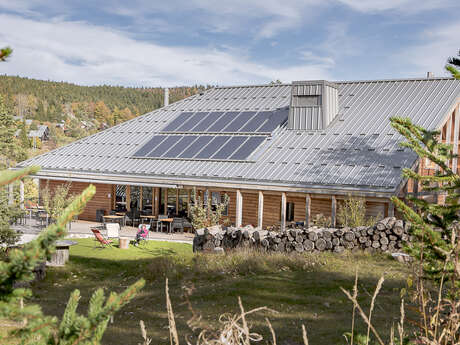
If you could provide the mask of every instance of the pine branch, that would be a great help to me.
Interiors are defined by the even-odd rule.
[[[0,174],[0,186],[7,185],[12,183],[17,180],[19,180],[29,175],[37,173],[40,169],[40,167],[36,166],[32,166],[19,170],[10,170],[2,171]]]

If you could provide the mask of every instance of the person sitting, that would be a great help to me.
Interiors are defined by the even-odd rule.
[[[150,225],[142,224],[140,224],[135,238],[135,246],[138,246],[140,242],[141,241],[145,241],[147,238]]]

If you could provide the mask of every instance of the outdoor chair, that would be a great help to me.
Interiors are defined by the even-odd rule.
[[[158,233],[158,226],[160,226],[160,231],[162,231],[163,224],[164,223],[159,220],[166,219],[168,218],[168,215],[158,215],[158,220],[156,225],[157,231]]]
[[[98,242],[100,243],[102,247],[109,246],[113,245],[112,244],[112,241],[104,238],[100,231],[98,229],[92,228],[91,230],[93,233],[97,241]]]
[[[136,209],[135,208],[132,212],[132,217],[131,219],[132,223],[133,228],[137,222],[138,226],[139,225],[141,220],[140,217],[140,211]]]
[[[106,222],[105,227],[107,231],[107,238],[118,238],[119,236],[120,224],[118,223],[107,223]]]
[[[176,230],[174,229],[179,229],[181,233],[182,232],[184,231],[183,220],[183,218],[179,218],[175,217],[173,220],[171,227],[171,232],[173,232]]]
[[[184,232],[187,228],[187,232],[190,231],[190,233],[193,229],[193,227],[189,220],[187,218],[183,218],[182,224]]]

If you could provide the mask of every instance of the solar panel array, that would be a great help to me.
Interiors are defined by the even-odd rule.
[[[182,159],[189,160],[230,160],[245,161],[265,140],[271,132],[287,120],[288,112],[287,108],[273,111],[251,111],[203,112],[183,112],[161,130],[159,134],[154,136],[135,153],[133,157],[140,158]]]
[[[205,135],[201,136],[191,135],[156,135],[133,155],[134,157],[141,158],[189,159],[206,160],[246,160],[251,154],[266,138],[266,136],[209,136]]]
[[[180,114],[172,121],[161,130],[161,132],[186,133],[246,133],[269,134],[282,123],[286,121],[288,114],[288,109],[280,109],[273,111],[247,111],[237,112],[233,111],[223,112],[184,112]]]

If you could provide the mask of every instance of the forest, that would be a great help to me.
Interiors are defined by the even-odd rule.
[[[15,117],[16,123],[15,128],[20,130],[18,135],[23,147],[29,152],[28,156],[36,155],[69,143],[75,140],[162,107],[164,103],[164,87],[129,87],[104,85],[100,86],[82,86],[66,82],[45,81],[16,76],[0,75],[0,98],[4,112]],[[196,85],[192,86],[174,87],[169,89],[169,95],[170,103],[180,100],[195,94],[212,86]],[[35,130],[40,125],[47,125],[49,129],[49,137],[46,142],[32,141],[26,137],[30,130]]]

